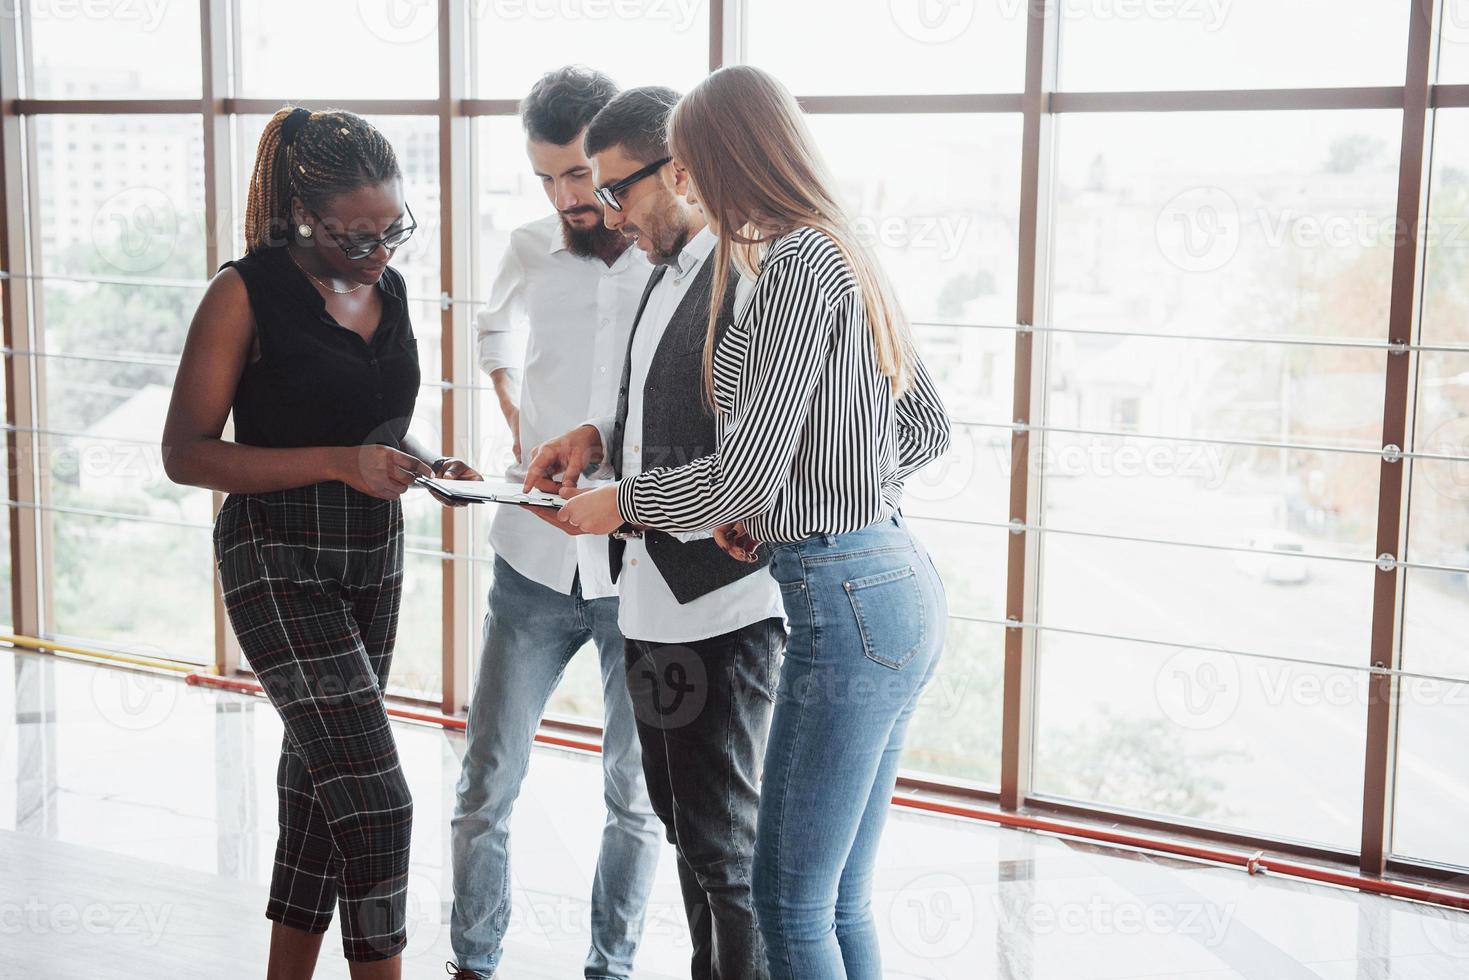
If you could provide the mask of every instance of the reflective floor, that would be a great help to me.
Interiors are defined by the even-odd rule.
[[[258,699],[186,686],[175,680],[0,650],[0,979],[77,976],[78,957],[107,960],[85,976],[158,977],[141,964],[223,957],[228,971],[179,975],[261,976],[268,930],[262,910],[275,838],[274,770],[282,731],[270,706]],[[895,811],[884,840],[874,906],[882,933],[887,977],[1088,980],[1092,978],[1415,979],[1469,978],[1469,916],[1347,891],[1082,845],[984,825]],[[507,977],[579,977],[593,859],[601,823],[599,767],[591,756],[538,749],[513,819],[514,909],[502,974]],[[404,977],[441,977],[448,947],[447,831],[463,736],[404,723],[395,731],[415,800],[410,942]],[[638,964],[642,978],[687,977],[687,937],[672,859],[664,854]],[[344,977],[335,927],[326,940],[319,976]]]

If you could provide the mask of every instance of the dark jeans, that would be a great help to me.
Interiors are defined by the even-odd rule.
[[[692,980],[764,980],[768,975],[763,945],[756,923],[750,886],[761,769],[773,703],[777,660],[785,644],[783,621],[773,618],[715,637],[686,644],[654,644],[630,639],[626,645],[628,682],[642,748],[642,760],[650,801],[676,851],[678,869],[693,945]]]

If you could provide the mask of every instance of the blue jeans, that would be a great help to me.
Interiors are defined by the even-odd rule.
[[[880,980],[882,972],[870,900],[876,851],[890,805],[908,722],[939,660],[947,622],[947,602],[936,567],[900,515],[852,532],[773,546],[770,571],[780,584],[790,628],[767,750],[757,826],[753,878],[754,901],[773,980]]]
[[[459,967],[488,976],[497,968],[510,915],[509,827],[511,810],[527,770],[534,736],[545,706],[572,656],[590,639],[595,641],[600,658],[605,712],[602,763],[607,814],[591,898],[591,945],[584,968],[587,978],[629,978],[642,932],[644,912],[661,848],[660,823],[649,802],[624,663],[624,641],[617,627],[617,598],[583,599],[578,585],[568,597],[528,579],[497,556],[483,636],[483,651],[468,720],[466,748],[451,827],[454,899],[450,939]]]

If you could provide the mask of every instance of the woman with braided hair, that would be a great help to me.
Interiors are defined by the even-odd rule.
[[[344,950],[353,978],[398,978],[403,947],[412,804],[382,700],[396,633],[403,574],[402,494],[419,473],[455,479],[481,479],[464,461],[428,452],[408,434],[421,376],[402,276],[387,263],[415,228],[394,152],[380,132],[353,113],[286,107],[275,114],[262,133],[249,189],[244,257],[224,264],[207,289],[188,332],[162,441],[167,473],[174,482],[227,492],[213,530],[215,558],[232,629],[285,728],[277,781],[280,830],[266,915],[273,921],[268,980],[311,977],[323,934],[339,905]],[[220,438],[232,410],[234,441]]]

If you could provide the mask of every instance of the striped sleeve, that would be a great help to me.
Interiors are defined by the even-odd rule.
[[[728,415],[723,419],[718,451],[676,468],[654,469],[621,481],[618,496],[619,512],[627,522],[667,530],[707,530],[770,510],[790,476],[792,461],[805,426],[814,390],[823,373],[831,347],[835,316],[817,269],[794,252],[780,261],[767,263],[757,281],[747,314],[749,335]]]
[[[894,404],[897,441],[897,479],[902,480],[942,455],[949,448],[951,431],[950,422],[939,394],[921,359],[914,355],[915,368],[912,387]]]

